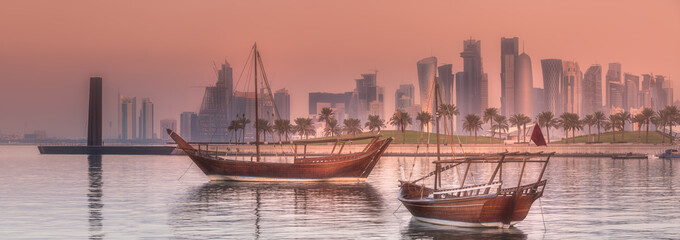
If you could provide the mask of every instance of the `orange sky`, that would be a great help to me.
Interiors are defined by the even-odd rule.
[[[592,64],[603,64],[605,73],[607,62],[622,62],[623,71],[638,74],[653,72],[680,79],[680,1],[330,1],[23,1],[5,0],[0,8],[0,127],[1,133],[21,133],[44,128],[50,136],[85,137],[86,131],[88,77],[96,75],[104,77],[104,136],[108,137],[116,132],[116,98],[118,91],[124,95],[151,98],[155,105],[155,119],[178,118],[181,111],[198,111],[204,86],[215,83],[212,62],[226,59],[232,64],[236,80],[252,44],[258,42],[273,90],[285,87],[290,90],[294,117],[307,115],[308,91],[344,92],[352,90],[359,74],[379,69],[378,84],[385,87],[387,114],[393,110],[395,90],[399,84],[416,83],[416,60],[433,55],[437,56],[440,63],[452,63],[455,72],[462,70],[461,52],[464,38],[481,39],[484,69],[489,74],[491,106],[500,106],[500,37],[518,37],[526,43],[526,52],[531,56],[534,73],[534,86],[542,86],[540,59],[557,58],[577,61],[583,72]]]

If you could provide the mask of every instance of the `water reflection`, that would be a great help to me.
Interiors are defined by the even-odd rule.
[[[242,238],[249,235],[255,238],[276,238],[296,236],[302,236],[318,238],[333,238],[341,235],[344,228],[371,234],[371,229],[383,225],[386,220],[376,217],[384,213],[383,199],[373,186],[367,183],[349,184],[319,183],[250,183],[228,182],[210,182],[190,190],[171,210],[169,223],[174,229],[176,237],[205,238]]]
[[[102,199],[103,193],[102,188],[103,184],[102,175],[103,172],[102,167],[102,155],[88,155],[88,170],[89,190],[87,195],[88,199],[89,219],[88,217],[89,227],[89,239],[101,239],[104,237],[103,228],[103,217],[102,212],[103,206]]]
[[[406,229],[402,233],[403,236],[410,239],[420,239],[424,238],[433,239],[527,239],[527,235],[517,228],[513,227],[508,229],[496,228],[464,228],[431,224],[421,222],[412,218]]]

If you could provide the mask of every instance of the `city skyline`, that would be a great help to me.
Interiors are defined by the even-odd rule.
[[[290,92],[291,117],[306,116],[307,93],[352,91],[357,74],[380,70],[378,83],[390,97],[401,84],[417,84],[416,60],[436,55],[439,65],[452,64],[453,73],[463,71],[461,42],[471,37],[484,43],[481,53],[489,84],[489,107],[500,107],[500,38],[519,37],[532,61],[533,88],[542,87],[541,60],[553,58],[577,62],[583,71],[594,64],[601,64],[604,84],[609,63],[618,62],[622,64],[621,72],[640,76],[651,73],[670,77],[673,89],[679,88],[672,77],[680,75],[680,33],[680,3],[659,1],[650,3],[634,2],[504,3],[435,2],[436,7],[427,4],[375,2],[357,10],[352,3],[339,3],[331,7],[307,1],[291,7],[271,1],[266,4],[227,2],[222,7],[243,9],[219,16],[220,7],[172,2],[164,6],[141,2],[138,9],[129,9],[119,3],[81,3],[78,9],[50,2],[36,6],[15,1],[0,11],[2,29],[7,29],[7,37],[0,46],[0,77],[4,86],[0,92],[0,101],[5,102],[0,109],[0,133],[21,133],[44,129],[51,136],[78,138],[86,137],[87,101],[87,79],[92,76],[103,77],[103,131],[105,139],[116,132],[116,94],[153,98],[155,119],[178,119],[182,111],[198,112],[205,87],[216,83],[212,64],[226,58],[234,66],[234,91],[244,91],[236,83],[251,43],[258,41],[273,89],[287,88]],[[260,7],[273,12],[269,20],[242,26],[236,24]],[[385,114],[389,115],[395,100],[387,96],[384,104]],[[617,18],[612,22],[605,15],[637,15],[635,19]],[[582,15],[579,21],[563,18],[576,10]],[[348,14],[356,17],[347,23],[341,18],[323,18]],[[299,17],[274,10],[283,6]],[[563,34],[581,35],[581,38],[564,38]],[[305,7],[317,7],[318,11],[311,12]],[[200,16],[200,21],[191,21],[191,17]],[[552,18],[550,25],[540,22]],[[386,6],[391,11],[376,11]],[[467,14],[466,9],[481,9]],[[129,17],[124,19],[115,17],[122,14]],[[352,40],[361,34],[362,41]],[[250,31],[260,26],[264,30]],[[361,14],[373,13],[369,18]],[[566,31],[563,26],[574,26]],[[85,23],[79,19],[92,19]]]

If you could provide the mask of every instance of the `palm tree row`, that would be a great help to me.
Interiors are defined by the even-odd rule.
[[[550,111],[540,112],[533,122],[544,128],[550,143],[550,129],[562,129],[566,139],[571,131],[572,143],[575,143],[576,132],[588,127],[588,136],[591,135],[593,126],[597,131],[597,138],[596,142],[600,142],[601,129],[612,132],[612,141],[616,143],[617,131],[621,133],[621,139],[625,138],[625,130],[628,123],[638,125],[638,142],[642,142],[641,132],[644,125],[645,129],[645,142],[649,142],[649,129],[652,124],[663,132],[661,141],[665,144],[666,128],[669,128],[669,142],[673,143],[672,127],[680,123],[680,110],[675,106],[669,106],[657,112],[649,108],[644,108],[640,113],[633,115],[628,112],[621,112],[607,116],[600,111],[587,115],[581,120],[577,114],[566,112],[557,117]],[[514,114],[508,118],[499,114],[497,108],[487,108],[481,117],[475,114],[467,114],[462,121],[462,129],[477,141],[478,132],[484,129],[483,124],[488,123],[492,141],[495,136],[507,133],[510,127],[517,127],[517,142],[526,141],[527,130],[526,125],[532,123],[532,119],[524,114]],[[274,141],[274,134],[278,134],[278,142],[289,141],[291,134],[298,134],[302,138],[307,139],[316,133],[312,118],[296,118],[293,125],[290,121],[281,119],[275,120],[273,125],[266,119],[258,119],[259,128],[262,139],[266,139],[267,135]],[[323,108],[319,114],[317,121],[326,123],[323,133],[324,136],[335,136],[343,134],[355,135],[363,132],[361,121],[355,118],[348,118],[343,120],[342,127],[334,116],[334,111],[330,108]],[[446,131],[453,137],[453,118],[459,114],[458,108],[452,104],[442,104],[437,111],[436,117],[444,117],[442,123]],[[413,119],[408,113],[398,109],[387,122],[403,134],[402,143],[405,143],[405,130],[413,123]],[[231,135],[230,142],[244,142],[245,136],[245,127],[252,122],[244,116],[231,121],[228,130]],[[415,119],[419,122],[420,129],[419,142],[423,142],[423,132],[429,132],[430,123],[434,121],[432,113],[423,111],[418,113]],[[385,121],[376,115],[368,115],[368,121],[362,126],[377,134],[386,127]]]

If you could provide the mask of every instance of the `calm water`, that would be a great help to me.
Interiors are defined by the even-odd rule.
[[[11,239],[153,238],[162,239],[277,239],[293,238],[400,239],[422,238],[447,239],[453,237],[487,239],[639,239],[680,238],[680,160],[623,160],[576,158],[553,158],[547,170],[548,185],[541,202],[535,202],[526,220],[508,230],[454,228],[426,224],[412,220],[410,213],[396,201],[398,179],[401,175],[398,162],[403,162],[408,176],[413,168],[414,178],[430,168],[427,162],[409,157],[384,157],[364,184],[289,183],[211,183],[186,156],[118,156],[40,155],[34,146],[0,146],[0,238]],[[540,168],[530,167],[530,172],[535,173]],[[475,169],[482,175],[488,169]]]

